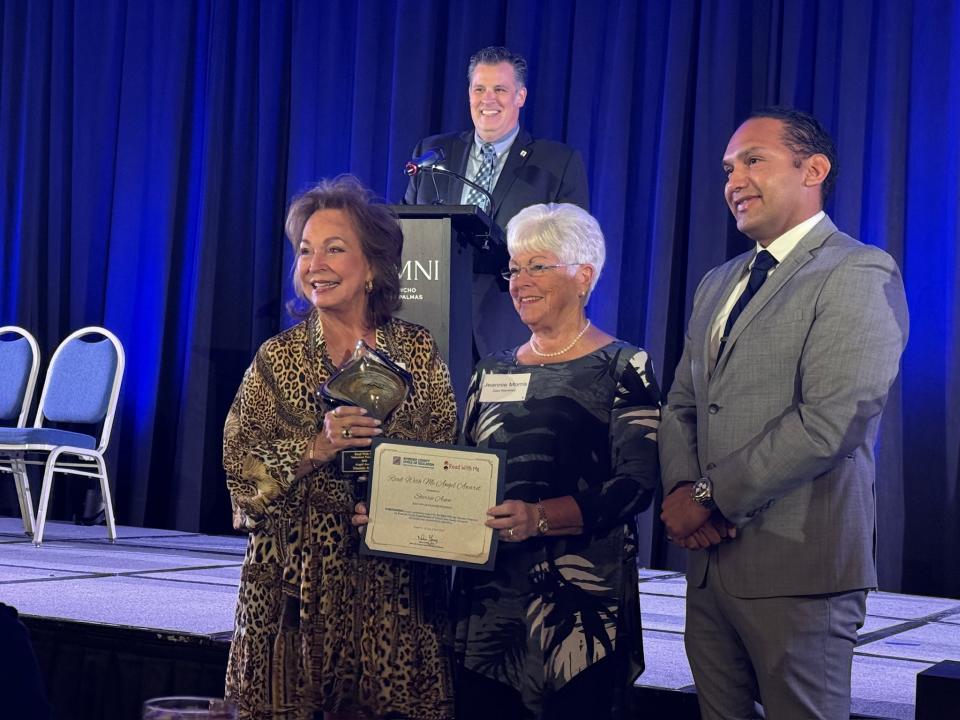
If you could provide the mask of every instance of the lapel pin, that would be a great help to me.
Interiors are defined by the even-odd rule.
[[[528,153],[529,152],[525,149],[522,149],[520,152],[520,156],[521,158],[525,158]]]

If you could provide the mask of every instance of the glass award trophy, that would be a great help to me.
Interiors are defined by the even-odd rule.
[[[383,354],[370,347],[361,339],[357,344],[351,358],[317,390],[318,398],[324,407],[331,409],[341,405],[357,406],[365,409],[370,416],[379,419],[385,424],[391,415],[405,400],[412,386],[412,377],[410,373]],[[343,474],[356,476],[368,474],[370,466],[370,450],[353,449],[340,451],[340,470]]]

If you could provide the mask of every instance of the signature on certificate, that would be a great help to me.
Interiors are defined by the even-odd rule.
[[[418,533],[416,537],[418,545],[430,547],[437,547],[440,543],[439,537],[433,533]]]

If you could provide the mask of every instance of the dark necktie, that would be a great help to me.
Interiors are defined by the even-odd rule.
[[[480,167],[473,181],[489,192],[491,191],[492,180],[496,163],[496,153],[493,144],[489,143],[484,143],[481,148],[482,158]],[[471,187],[464,204],[471,204],[476,205],[485,211],[488,211],[489,199],[474,188]]]
[[[766,280],[769,270],[779,263],[768,251],[764,250],[758,253],[754,261],[746,287],[729,314],[721,339],[717,355],[718,362],[722,354],[727,340],[737,319]]]

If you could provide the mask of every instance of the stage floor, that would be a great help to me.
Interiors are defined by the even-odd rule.
[[[0,600],[17,608],[23,617],[88,624],[125,631],[132,629],[197,638],[216,643],[229,643],[245,542],[243,537],[206,536],[174,531],[119,527],[117,543],[108,543],[104,527],[83,527],[54,522],[47,525],[43,547],[35,548],[23,533],[19,518],[0,518]],[[913,719],[916,674],[942,659],[960,660],[960,601],[877,592],[868,597],[866,624],[860,634],[853,667],[853,711],[855,717]],[[654,570],[641,571],[640,591],[647,669],[636,684],[644,690],[693,694],[693,682],[683,647],[685,581],[681,574]]]

